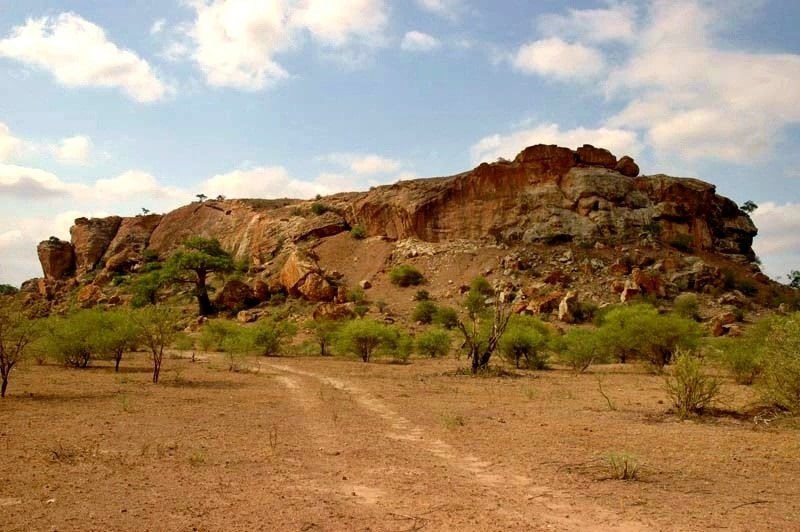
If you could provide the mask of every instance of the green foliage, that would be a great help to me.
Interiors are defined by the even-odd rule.
[[[599,309],[598,305],[591,301],[579,301],[576,305],[573,311],[573,317],[576,323],[583,323],[593,320]]]
[[[445,330],[439,329],[433,329],[422,333],[417,337],[416,346],[417,352],[423,355],[433,358],[445,356],[449,353],[452,343],[452,335]]]
[[[199,237],[193,237],[185,241],[182,249],[177,250],[168,260],[163,269],[163,277],[166,281],[191,284],[195,286],[195,295],[198,299],[199,315],[209,315],[213,310],[208,294],[207,277],[209,273],[218,272],[226,273],[232,271],[235,267],[234,260],[221,246],[218,240]]]
[[[394,340],[394,331],[388,326],[373,320],[365,319],[357,319],[348,322],[342,326],[337,335],[336,343],[338,351],[356,355],[366,363],[375,355],[384,350],[391,347]]]
[[[93,336],[96,352],[100,357],[115,360],[115,371],[118,371],[124,352],[134,350],[138,347],[139,339],[139,332],[131,320],[130,312],[122,309],[99,311],[96,318],[96,324],[99,328]]]
[[[618,359],[623,363],[630,359],[643,359],[660,368],[669,363],[676,350],[680,348],[691,349],[697,345],[701,334],[700,328],[694,321],[672,314],[661,315],[655,308],[647,304],[636,304],[634,305],[617,307],[606,314],[598,331],[599,337],[605,353]]]
[[[618,480],[627,480],[625,481],[637,480],[640,467],[639,460],[633,455],[623,452],[611,452],[606,455],[606,460],[612,478]]]
[[[158,261],[159,257],[158,252],[152,249],[146,249],[142,251],[142,262],[147,263],[153,263]]]
[[[225,354],[225,358],[228,363],[228,371],[239,371],[244,361],[247,357],[255,354],[258,350],[255,344],[255,336],[251,331],[240,326],[237,326],[230,330],[228,334],[223,339],[220,347]]]
[[[475,292],[485,297],[489,297],[494,294],[494,290],[492,286],[486,278],[482,276],[478,276],[471,281],[470,287],[470,291]]]
[[[608,360],[604,347],[597,332],[591,330],[572,328],[562,336],[551,342],[551,346],[558,352],[559,361],[571,367],[576,374],[586,371],[593,363],[602,363]]]
[[[719,381],[703,372],[702,361],[687,351],[680,351],[675,354],[673,374],[665,379],[665,387],[677,414],[683,419],[692,414],[700,413],[714,403],[720,392]]]
[[[286,349],[297,332],[297,328],[294,323],[286,321],[277,321],[270,319],[260,321],[251,329],[253,338],[253,344],[263,356],[276,356],[285,353]]]
[[[690,252],[692,250],[693,240],[693,236],[686,234],[677,234],[670,240],[669,244],[673,247],[679,250],[686,252]]]
[[[312,204],[310,209],[313,214],[318,216],[324,214],[326,211],[327,213],[329,209],[328,207],[321,203],[316,202]]]
[[[748,200],[740,206],[740,210],[748,214],[752,214],[758,207],[758,205],[752,201]]]
[[[150,353],[153,366],[153,382],[158,383],[165,348],[171,343],[174,336],[178,331],[179,321],[179,315],[172,308],[157,306],[148,306],[137,310],[131,314],[131,319],[137,330],[140,343],[146,347]]]
[[[319,347],[319,356],[325,356],[330,355],[330,346],[335,340],[340,324],[333,320],[323,318],[312,320],[306,322],[306,327]]]
[[[164,279],[161,272],[160,267],[134,276],[131,285],[131,292],[133,296],[131,303],[134,308],[140,308],[149,305],[153,305],[157,303],[157,297],[158,291],[164,283]],[[154,266],[160,266],[155,263]]]
[[[467,294],[465,298],[464,305],[470,318],[475,318],[487,310],[486,297],[476,290],[471,289]]]
[[[663,230],[660,224],[657,220],[652,220],[642,226],[643,231],[655,237],[660,236]]]
[[[772,318],[765,327],[768,331],[762,342],[760,351],[763,362],[763,370],[757,381],[762,399],[766,402],[796,415],[800,414],[800,313],[795,313],[788,316]]]
[[[686,294],[681,294],[676,297],[673,302],[673,309],[676,314],[682,317],[696,321],[700,319],[699,312],[699,304],[696,294],[690,293],[684,293]]]
[[[46,323],[47,333],[43,343],[44,348],[50,356],[67,366],[78,368],[84,368],[88,366],[91,359],[99,354],[101,347],[100,333],[103,326],[101,311],[96,309],[82,310],[63,317],[57,316],[51,316]]]
[[[436,305],[431,301],[427,300],[423,300],[418,302],[412,313],[411,317],[413,321],[425,324],[429,324],[433,321],[438,309]]]
[[[198,341],[199,348],[204,351],[222,351],[225,339],[229,336],[236,334],[236,329],[239,327],[233,323],[223,319],[208,320],[203,326]]]
[[[11,285],[7,284],[0,284],[0,296],[11,295],[12,295],[16,294],[19,290],[15,287]]]
[[[789,286],[796,289],[800,289],[800,271],[796,270],[792,270],[787,276],[789,282]]]
[[[406,287],[421,284],[424,280],[423,276],[417,269],[410,265],[402,264],[392,269],[390,273],[390,280],[392,283],[402,287]]]
[[[37,323],[27,317],[21,304],[10,299],[0,298],[0,375],[2,379],[2,385],[0,385],[0,397],[5,397],[10,376],[12,370],[25,360],[30,351],[30,346],[37,336]]]
[[[196,346],[197,342],[196,338],[184,332],[179,332],[174,336],[173,341],[173,347],[178,350],[183,351],[187,351],[194,350]]]
[[[419,289],[416,293],[414,297],[415,302],[416,301],[425,301],[430,300],[430,294],[427,290],[423,289]]]
[[[366,238],[367,234],[367,228],[362,224],[357,224],[352,227],[350,233],[353,238],[358,240]]]
[[[347,301],[357,303],[357,304],[366,302],[366,294],[364,290],[360,287],[356,287],[346,293],[346,297]]]
[[[549,328],[538,319],[528,316],[512,316],[499,343],[499,351],[503,358],[518,369],[522,366],[531,369],[541,370],[546,368],[548,356],[544,350],[548,344],[551,333]]]
[[[368,313],[369,309],[369,305],[365,303],[361,302],[363,303],[357,303],[354,307],[353,309],[357,316],[361,318],[362,318]]]
[[[757,295],[758,291],[757,287],[753,281],[749,279],[741,279],[737,281],[735,288],[747,296],[750,297]]]
[[[457,327],[458,321],[458,315],[456,310],[451,307],[445,306],[438,307],[438,309],[434,318],[434,323],[448,330]]]

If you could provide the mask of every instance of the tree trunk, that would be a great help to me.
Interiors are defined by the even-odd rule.
[[[213,308],[208,295],[206,283],[206,271],[199,271],[197,274],[197,294],[199,310],[199,314],[202,316],[206,316],[213,313]]]
[[[0,397],[4,398],[6,394],[7,387],[8,381],[8,375],[3,375],[2,378],[2,384],[0,390]]]
[[[115,359],[115,372],[118,372],[119,370],[120,363],[122,358],[122,351],[118,351],[116,354]]]
[[[160,363],[156,362],[154,362],[153,383],[158,383],[159,376],[160,372]]]

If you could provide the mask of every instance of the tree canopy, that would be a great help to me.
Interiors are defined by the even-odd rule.
[[[184,242],[183,247],[172,254],[165,265],[163,272],[164,277],[171,282],[194,284],[200,315],[210,315],[214,310],[208,294],[207,280],[208,274],[216,272],[231,272],[235,267],[234,259],[221,246],[218,240],[199,237],[192,237]]]

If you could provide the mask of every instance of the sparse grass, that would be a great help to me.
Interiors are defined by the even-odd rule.
[[[442,414],[442,422],[445,427],[446,428],[451,430],[456,428],[465,426],[466,422],[463,416],[459,414]]]
[[[196,467],[205,464],[207,459],[205,453],[201,450],[198,449],[193,451],[188,457],[188,461],[191,466]]]
[[[629,481],[638,480],[640,469],[640,463],[637,457],[631,454],[625,452],[611,451],[605,455],[605,460],[612,479]]]
[[[122,394],[124,395],[119,396],[118,400],[122,411],[128,413],[132,413],[132,402],[130,398],[127,394]]]
[[[72,447],[59,442],[54,447],[50,449],[51,460],[55,462],[70,464],[75,462],[78,455],[78,450]]]

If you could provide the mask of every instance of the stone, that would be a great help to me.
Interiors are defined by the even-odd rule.
[[[633,284],[637,285],[641,293],[651,295],[655,295],[659,297],[665,297],[666,293],[664,285],[660,277],[654,273],[645,272],[638,268],[635,268],[631,274],[631,279]]]
[[[215,303],[218,308],[230,311],[241,309],[252,304],[254,299],[252,290],[249,285],[239,280],[231,280],[226,283],[215,299]]]
[[[279,274],[280,281],[282,285],[290,295],[300,296],[312,301],[329,301],[334,299],[337,294],[336,288],[329,283],[323,276],[322,271],[311,257],[301,255],[298,251],[294,251],[289,256]]]
[[[320,273],[312,272],[305,276],[301,284],[297,289],[304,298],[310,301],[331,301],[337,296],[337,289],[329,283]]]
[[[617,161],[616,157],[608,150],[601,148],[595,148],[593,145],[585,144],[576,150],[578,162],[594,166],[601,166],[607,168],[615,168]]]
[[[37,247],[38,256],[45,278],[55,280],[64,279],[74,274],[75,270],[75,256],[72,244],[54,237],[41,242]]]
[[[558,319],[563,322],[568,323],[574,323],[575,319],[574,314],[578,302],[577,293],[573,291],[568,291],[564,298],[560,301],[558,309]]]
[[[271,293],[270,288],[268,283],[261,279],[257,279],[253,282],[252,289],[252,295],[253,299],[257,302],[263,302],[269,300]]]
[[[615,166],[615,170],[621,174],[627,177],[636,177],[639,175],[640,169],[638,165],[634,161],[634,159],[629,156],[622,156],[619,160]]]
[[[626,280],[622,291],[620,295],[620,301],[624,303],[629,301],[641,293],[639,286],[634,282],[631,279]]]
[[[736,314],[730,311],[725,311],[713,317],[709,326],[711,335],[717,337],[724,335],[728,331],[725,326],[738,322]]]
[[[353,303],[348,303],[340,304],[332,302],[324,302],[318,304],[314,309],[311,316],[315,319],[325,319],[338,320],[351,319],[356,316]]]
[[[555,291],[532,300],[527,306],[528,310],[534,314],[547,314],[551,313],[558,308],[562,298],[564,297],[564,293],[559,291]]]
[[[101,289],[97,286],[93,284],[87,284],[80,288],[76,297],[76,300],[79,306],[84,309],[92,308],[98,304],[103,295]]]
[[[630,272],[630,266],[622,261],[617,261],[608,267],[608,273],[612,275],[628,275]]]
[[[104,218],[93,218],[89,219],[82,217],[76,219],[74,224],[70,229],[71,241],[75,251],[76,269],[77,274],[81,275],[91,271],[96,267],[105,254],[120,226],[122,218],[117,215]]]
[[[746,296],[737,290],[732,290],[734,291],[727,292],[723,294],[717,299],[717,303],[721,305],[733,306],[739,308],[745,307],[748,303]]]
[[[372,286],[371,282],[367,280],[362,280],[358,283],[361,288],[365,290],[370,289]]]
[[[251,323],[256,321],[264,315],[265,311],[258,309],[246,309],[238,312],[236,318],[238,322],[243,323]]]
[[[563,270],[557,269],[547,274],[543,280],[546,284],[553,285],[559,285],[566,286],[572,281],[569,275],[563,272]]]

